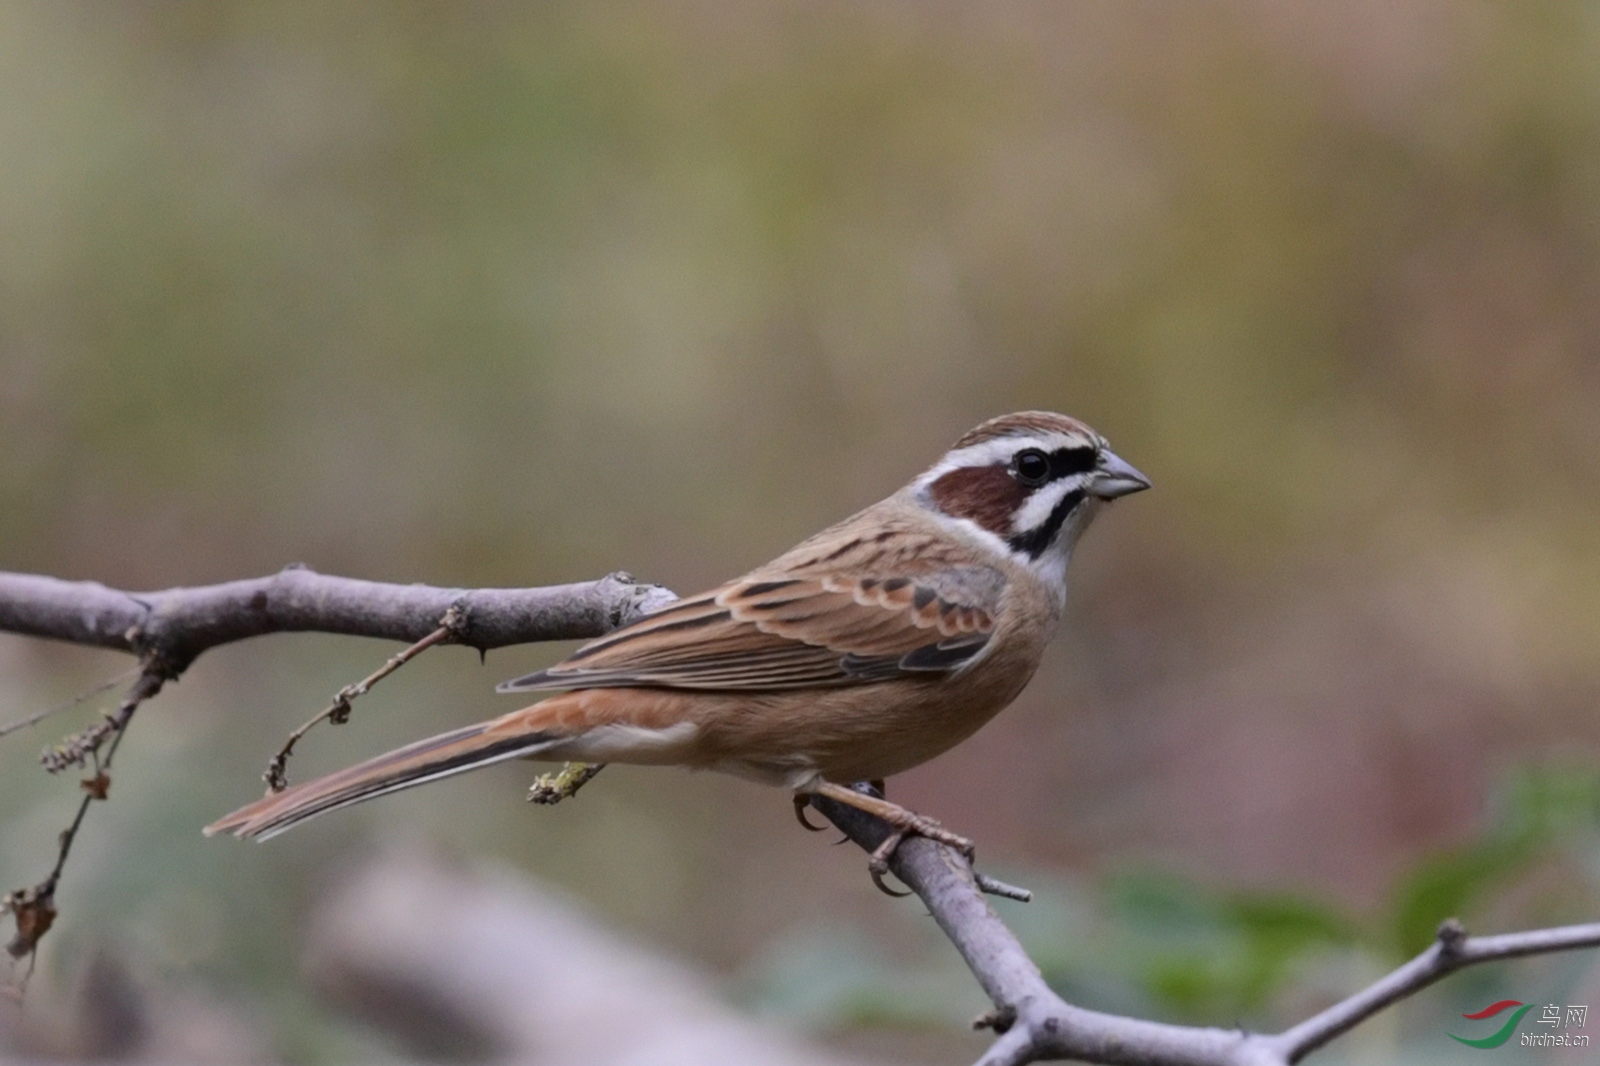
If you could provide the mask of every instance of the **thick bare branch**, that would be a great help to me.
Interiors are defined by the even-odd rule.
[[[1172,1066],[1203,1066],[1241,1061],[1230,1057],[1249,1039],[1243,1032],[1168,1025],[1090,1011],[1068,1005],[1050,989],[1026,951],[985,900],[968,862],[952,849],[919,837],[903,842],[890,860],[891,871],[923,900],[934,919],[951,940],[997,1009],[985,1022],[1002,1032],[979,1066],[1009,1066],[1051,1058],[1075,1058],[1090,1062]],[[861,847],[871,852],[889,834],[888,826],[863,811],[815,796],[811,803]]]
[[[1456,920],[1444,922],[1434,945],[1382,979],[1302,1023],[1278,1034],[1170,1025],[1086,1010],[1066,1003],[1050,989],[1020,943],[989,906],[969,864],[956,851],[925,839],[907,840],[890,860],[891,871],[920,897],[994,1003],[996,1009],[979,1022],[1001,1033],[977,1066],[1019,1066],[1031,1062],[1062,1059],[1127,1066],[1288,1066],[1375,1014],[1465,966],[1510,958],[1600,945],[1600,923],[1471,938]],[[858,809],[815,796],[810,802],[856,843],[870,853],[889,834],[888,826]]]
[[[616,573],[596,581],[531,589],[464,589],[382,583],[324,575],[295,565],[271,576],[212,585],[150,592],[123,592],[92,582],[69,582],[45,576],[0,572],[0,630],[135,653],[176,674],[207,648],[276,632],[314,631],[415,642],[438,628],[441,617],[454,606],[463,618],[455,633],[456,642],[484,650],[518,643],[596,637],[672,600],[668,590],[635,583],[628,574]]]

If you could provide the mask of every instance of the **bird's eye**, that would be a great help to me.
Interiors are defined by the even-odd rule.
[[[1027,486],[1035,487],[1043,484],[1049,477],[1051,470],[1050,460],[1043,451],[1029,448],[1019,452],[1013,458],[1012,471],[1017,480]]]

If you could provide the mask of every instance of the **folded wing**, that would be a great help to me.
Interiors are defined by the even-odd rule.
[[[872,682],[907,675],[957,671],[979,655],[991,636],[1005,576],[990,567],[960,567],[908,576],[822,576],[754,575],[679,602],[628,627],[586,644],[557,666],[501,685],[501,691],[628,686],[720,691],[766,691]]]

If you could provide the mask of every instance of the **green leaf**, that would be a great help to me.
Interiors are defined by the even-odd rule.
[[[1177,876],[1147,874],[1119,879],[1109,896],[1130,941],[1127,951],[1149,995],[1168,1007],[1194,1017],[1236,1016],[1262,1008],[1278,990],[1296,963],[1314,951],[1351,945],[1358,939],[1355,928],[1341,914],[1312,900],[1286,893],[1213,893]]]
[[[1397,892],[1392,927],[1394,948],[1405,956],[1415,954],[1431,943],[1441,922],[1447,918],[1459,916],[1478,898],[1519,871],[1536,854],[1538,841],[1533,834],[1513,839],[1492,839],[1426,860],[1410,875]]]

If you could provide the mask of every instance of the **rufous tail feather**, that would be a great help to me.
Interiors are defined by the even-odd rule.
[[[203,829],[207,836],[225,832],[242,838],[269,839],[313,817],[387,794],[505,760],[533,754],[561,739],[559,732],[498,731],[504,720],[491,720],[422,740],[312,781],[270,794],[220,819]]]

